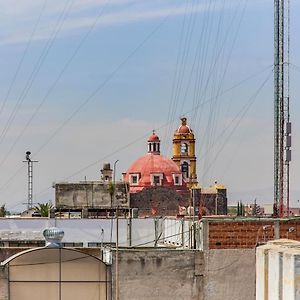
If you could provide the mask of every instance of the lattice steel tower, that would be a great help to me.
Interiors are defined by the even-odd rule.
[[[28,194],[27,205],[27,209],[30,210],[33,206],[33,163],[37,162],[39,161],[32,160],[30,157],[31,153],[32,152],[28,151],[26,153],[26,160],[22,162],[28,163],[27,164],[27,168],[28,184]]]
[[[287,216],[289,213],[289,167],[291,159],[291,128],[289,106],[289,47],[290,41],[289,34],[290,22],[290,0],[274,0],[274,70],[274,216],[278,216],[282,217],[285,215],[284,210],[286,206]]]

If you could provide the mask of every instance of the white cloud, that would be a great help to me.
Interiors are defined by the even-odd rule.
[[[44,11],[39,28],[33,38],[33,40],[41,40],[48,39],[51,35],[56,25],[60,15],[65,7],[70,7],[61,30],[59,36],[67,36],[79,30],[93,25],[100,11],[104,8],[105,12],[98,21],[96,26],[113,26],[133,22],[140,22],[169,16],[172,17],[182,15],[186,13],[197,13],[209,10],[211,7],[206,3],[189,5],[183,4],[177,5],[169,1],[162,2],[160,1],[112,0],[108,1],[104,0],[99,1],[95,0],[85,0],[72,3],[67,1],[51,1],[51,5],[47,5]],[[42,7],[41,1],[34,0],[20,1],[14,0],[9,2],[0,0],[0,10],[3,17],[0,32],[1,40],[0,44],[4,45],[9,44],[22,43],[27,41]],[[214,5],[214,9],[218,9],[219,5]]]

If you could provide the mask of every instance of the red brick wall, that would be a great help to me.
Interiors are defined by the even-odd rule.
[[[257,245],[277,238],[288,238],[300,241],[300,217],[299,219],[285,220],[247,220],[213,221],[209,221],[208,234],[208,245],[209,249],[224,249],[247,248],[253,248]],[[279,236],[275,236],[276,228],[279,232]],[[291,227],[293,231],[288,233],[288,232]]]

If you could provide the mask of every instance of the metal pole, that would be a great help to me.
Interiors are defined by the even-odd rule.
[[[118,260],[119,256],[118,250],[119,246],[119,223],[118,212],[119,214],[118,208],[118,204],[117,202],[116,211],[116,300],[119,300],[119,258]],[[113,180],[113,184],[114,188],[113,191],[113,195],[114,203],[116,203],[115,194],[115,183],[116,165],[119,160],[116,160],[114,163]]]

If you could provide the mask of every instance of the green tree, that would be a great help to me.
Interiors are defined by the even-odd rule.
[[[8,213],[7,209],[6,208],[4,203],[0,208],[0,217],[5,217]]]
[[[53,209],[53,205],[49,202],[47,203],[38,203],[38,205],[34,207],[34,211],[41,214],[41,217],[48,217],[50,214],[51,209]]]

